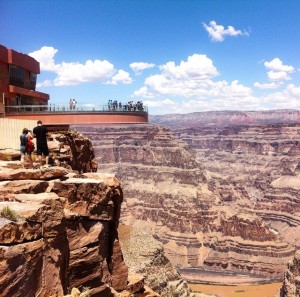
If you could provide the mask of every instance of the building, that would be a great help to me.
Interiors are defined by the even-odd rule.
[[[5,117],[5,105],[8,112],[15,109],[16,107],[30,105],[48,105],[49,95],[35,90],[36,86],[37,76],[40,72],[40,65],[35,59],[25,54],[14,51],[16,50],[9,49],[2,45],[0,45],[0,94],[1,98],[0,103],[0,117]]]

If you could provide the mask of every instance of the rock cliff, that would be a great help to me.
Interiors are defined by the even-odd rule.
[[[161,296],[181,296],[192,296],[189,288],[163,254],[163,249],[151,238],[152,248],[140,246],[139,253],[144,253],[143,259],[148,262],[146,271],[142,269],[146,265],[142,264],[139,271],[130,268],[125,264],[119,240],[119,221],[123,199],[123,188],[114,174],[90,172],[97,170],[97,162],[94,157],[93,149],[90,141],[75,131],[54,132],[48,142],[51,153],[51,167],[46,169],[20,169],[20,154],[15,151],[0,150],[0,297],[23,296],[71,296],[92,296],[105,297],[114,296],[125,297],[160,296],[146,285],[154,286]],[[132,256],[136,253],[126,249],[126,253]],[[143,242],[147,241],[148,235],[143,234]],[[159,261],[161,272],[155,266]],[[127,258],[128,263],[132,263],[131,257]]]
[[[205,277],[201,272],[205,271],[234,272],[249,276],[248,281],[263,281],[281,278],[287,262],[291,259],[295,249],[293,245],[285,240],[283,234],[278,232],[276,226],[272,226],[262,213],[268,213],[269,204],[260,204],[264,210],[260,211],[258,203],[253,204],[253,196],[261,192],[256,188],[252,188],[249,195],[243,177],[238,170],[232,170],[232,175],[226,174],[235,164],[235,160],[232,156],[222,162],[222,152],[210,145],[209,131],[204,138],[201,133],[172,132],[168,129],[154,125],[116,125],[114,126],[74,126],[82,133],[91,138],[100,170],[108,171],[117,175],[124,187],[125,198],[120,222],[144,228],[158,238],[163,245],[167,256],[175,266],[183,271],[187,279],[193,279],[198,270],[200,278]],[[247,181],[252,180],[255,167],[242,165],[252,174],[247,176]],[[208,145],[202,149],[192,144],[202,140]],[[210,159],[198,153],[201,151],[210,155]],[[220,145],[219,140],[215,140],[216,145]],[[215,166],[218,170],[210,170]],[[234,274],[233,281],[238,277]]]

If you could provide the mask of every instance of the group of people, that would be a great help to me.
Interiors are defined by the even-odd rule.
[[[76,110],[77,101],[74,99],[70,99],[69,104],[69,106],[70,110]]]
[[[49,167],[49,151],[47,142],[47,138],[49,135],[47,127],[43,126],[41,121],[37,121],[37,125],[32,131],[26,128],[24,128],[20,137],[21,166],[25,169],[25,156],[27,156],[31,168],[33,168],[33,161],[31,155],[34,149],[33,138],[36,138],[36,143],[37,147],[36,150],[39,162],[39,166],[42,167],[43,165],[43,155],[45,158],[45,167]]]
[[[108,110],[111,111],[143,111],[144,109],[143,102],[141,101],[136,101],[138,102],[132,101],[127,102],[129,103],[124,104],[123,105],[121,101],[118,102],[117,100],[109,100],[108,103]]]

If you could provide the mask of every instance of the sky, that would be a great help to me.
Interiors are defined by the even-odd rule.
[[[300,109],[300,0],[100,0],[0,0],[0,44],[17,51],[28,54],[40,62],[40,72],[35,90],[50,94],[50,104],[68,104],[70,98],[75,98],[78,105],[99,107],[107,104],[109,100],[116,100],[125,103],[129,101],[142,101],[151,115],[223,110],[253,110]]]

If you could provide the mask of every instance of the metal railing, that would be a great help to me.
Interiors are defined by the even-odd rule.
[[[75,106],[64,105],[60,104],[50,104],[48,105],[23,105],[5,106],[5,113],[10,114],[17,114],[36,113],[40,114],[47,113],[84,113],[88,112],[91,113],[112,112],[116,112],[121,113],[119,112],[130,113],[134,112],[143,113],[148,113],[148,108],[143,105],[131,105],[125,104],[121,106],[116,107],[116,106],[107,105],[85,104],[79,104]]]

